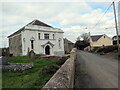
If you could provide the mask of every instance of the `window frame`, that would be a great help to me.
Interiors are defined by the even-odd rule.
[[[59,47],[60,50],[61,48],[61,39],[60,37],[58,41]]]
[[[53,39],[55,39],[55,34],[53,34]]]
[[[31,40],[31,49],[34,49],[34,40]]]
[[[41,33],[38,33],[38,37],[39,41],[41,39],[40,35],[41,37]]]
[[[44,34],[44,39],[49,39],[51,37],[49,35],[51,34]]]

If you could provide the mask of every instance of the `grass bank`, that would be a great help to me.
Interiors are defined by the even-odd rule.
[[[43,74],[41,73],[42,69],[51,65],[52,65],[56,64],[54,62],[58,61],[58,58],[51,58],[43,60],[41,59],[36,58],[35,60],[28,60],[30,59],[26,56],[19,56],[17,57],[10,57],[8,61],[12,63],[28,63],[32,62],[34,63],[34,67],[31,69],[24,72],[20,73],[6,72],[2,73],[2,87],[5,88],[42,88],[45,84],[52,76],[55,73],[47,74]],[[41,55],[36,55],[36,57],[37,57]]]

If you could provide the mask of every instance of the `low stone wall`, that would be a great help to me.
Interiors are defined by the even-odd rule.
[[[76,52],[76,48],[75,48],[73,49],[72,50],[70,56],[70,57],[61,67],[53,76],[46,84],[43,88],[43,89],[48,88],[74,88],[74,80],[75,66]]]
[[[33,63],[11,63],[8,65],[2,65],[2,71],[5,72],[22,72],[27,70],[33,68],[34,64],[33,66]]]

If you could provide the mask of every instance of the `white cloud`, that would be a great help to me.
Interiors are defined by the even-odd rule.
[[[62,2],[58,3],[52,2],[50,3],[46,2],[19,2],[21,3],[15,2],[6,2],[2,3],[2,15],[0,15],[0,19],[2,22],[3,28],[1,25],[0,27],[0,31],[2,30],[5,34],[5,36],[7,36],[12,33],[16,31],[23,26],[35,19],[38,19],[46,23],[56,23],[60,25],[58,26],[62,25],[61,26],[65,33],[64,32],[65,37],[70,38],[74,43],[76,39],[81,33],[87,32],[91,32],[91,34],[101,34],[105,33],[111,36],[115,35],[114,34],[114,32],[113,28],[109,31],[106,31],[105,28],[106,28],[114,27],[114,24],[113,13],[110,12],[105,15],[97,27],[93,28],[95,24],[100,18],[105,10],[106,9],[103,9],[109,5],[109,3],[92,3],[81,1],[83,2],[77,3],[79,2]],[[98,5],[102,5],[104,4],[104,8],[100,6]],[[96,6],[99,6],[99,7],[96,8]],[[5,40],[4,38],[4,42],[6,42]],[[87,28],[87,29],[84,28],[88,27]],[[97,5],[92,5],[95,4]],[[1,33],[0,35],[2,35]],[[54,24],[53,25],[54,27]],[[67,27],[69,28],[66,28]]]

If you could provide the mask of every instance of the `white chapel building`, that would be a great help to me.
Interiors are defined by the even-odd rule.
[[[12,53],[14,57],[15,56],[27,55],[29,51],[33,50],[36,54],[40,54],[53,55],[63,55],[64,53],[64,46],[63,33],[64,33],[61,29],[57,28],[55,28],[42,22],[38,20],[35,20],[31,22],[26,25],[14,33],[9,36],[8,35],[9,41],[9,51],[11,55]]]

